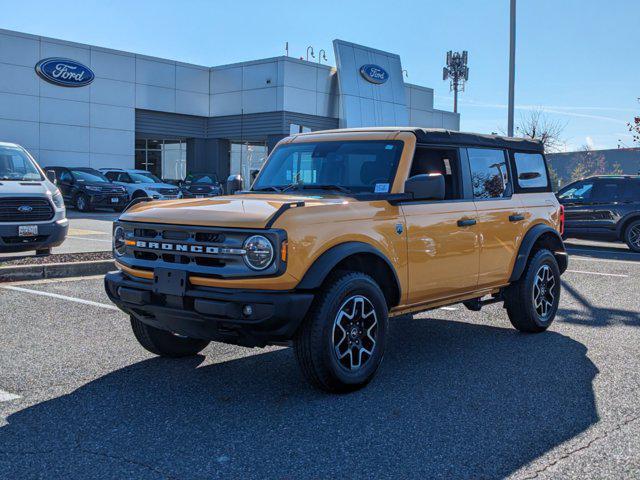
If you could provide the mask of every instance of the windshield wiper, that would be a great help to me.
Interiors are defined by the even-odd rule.
[[[312,190],[316,189],[323,190],[334,190],[348,194],[353,192],[349,189],[340,185],[330,184],[292,184],[282,189],[283,192],[290,189],[303,190]]]
[[[254,188],[250,191],[260,192],[258,191],[274,191],[279,193],[284,190],[281,190],[280,188],[273,186],[265,186],[267,187]]]

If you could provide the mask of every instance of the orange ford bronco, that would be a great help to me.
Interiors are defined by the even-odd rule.
[[[130,206],[114,224],[113,249],[119,271],[106,275],[105,288],[112,301],[130,316],[134,334],[143,347],[155,354],[174,357],[198,354],[211,340],[247,346],[292,345],[305,378],[317,387],[332,392],[355,390],[370,381],[381,363],[388,337],[388,318],[460,302],[473,311],[493,302],[503,302],[513,326],[522,332],[542,332],[549,327],[558,309],[561,276],[568,264],[562,239],[563,211],[552,192],[541,143],[526,140],[419,128],[375,128],[318,132],[287,137],[276,146],[249,191],[216,198],[141,202]]]

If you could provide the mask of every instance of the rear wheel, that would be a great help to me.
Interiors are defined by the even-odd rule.
[[[176,358],[196,355],[208,345],[210,341],[178,336],[170,332],[147,325],[132,316],[130,318],[133,331],[136,338],[141,345],[148,351],[157,355]]]
[[[550,326],[554,319],[558,308],[560,295],[560,272],[555,256],[549,250],[541,249],[534,254],[529,260],[526,268],[521,278],[507,289],[505,293],[505,307],[512,325],[521,332],[536,333],[544,331]]]
[[[631,250],[635,252],[640,252],[640,220],[635,220],[628,225],[625,230],[624,235],[624,239],[626,243]]]
[[[383,358],[388,322],[388,313],[385,298],[379,287],[370,276],[358,272],[341,272],[331,277],[319,295],[300,328],[294,341],[295,355],[305,378],[315,387],[328,392],[349,392],[363,387],[373,378]]]

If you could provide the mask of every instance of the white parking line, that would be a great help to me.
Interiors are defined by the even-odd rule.
[[[456,307],[452,307],[446,306],[444,307],[440,307],[440,309],[445,310],[452,311],[456,311],[457,309]]]
[[[19,395],[14,394],[1,390],[0,391],[0,402],[6,402],[14,400],[21,398]]]
[[[595,250],[597,249],[580,248],[568,247],[567,249],[570,255],[573,252],[578,252],[576,253],[585,252],[603,254],[610,254],[612,253],[618,255],[628,255],[632,256],[636,258],[640,258],[640,255],[637,253],[629,251]]]
[[[112,243],[112,239],[101,239],[85,237],[69,235],[68,234],[66,238],[70,238],[74,239],[83,240],[89,242],[97,242]]]
[[[615,263],[619,263],[631,265],[640,265],[640,261],[623,260],[609,259],[594,258],[588,257],[583,257],[575,255],[569,255],[569,261],[574,261],[572,260],[579,261],[592,262]]]
[[[35,290],[28,289],[20,287],[10,285],[8,286],[0,286],[0,288],[38,295],[50,297],[88,305],[92,306],[99,307],[111,310],[119,311],[119,309],[113,305],[106,304],[82,299],[74,297],[71,297],[54,293]]]
[[[622,274],[604,273],[602,272],[580,271],[582,270],[566,270],[567,273],[573,273],[586,274],[604,276],[621,277],[626,278],[630,277],[628,276],[630,275]]]

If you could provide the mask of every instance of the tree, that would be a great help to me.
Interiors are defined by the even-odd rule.
[[[519,136],[540,141],[544,146],[546,152],[556,152],[561,150],[565,143],[562,137],[562,133],[567,125],[555,120],[551,119],[545,114],[543,108],[538,108],[521,115],[519,122],[516,128]]]
[[[571,180],[574,181],[596,175],[602,175],[608,173],[607,170],[606,158],[601,152],[591,149],[588,145],[584,145],[581,152],[578,156],[578,161],[571,174]],[[614,164],[614,170],[622,170],[619,164],[617,164],[617,168]]]
[[[632,121],[627,123],[628,130],[631,134],[633,143],[640,144],[640,116],[635,116]],[[640,98],[638,98],[639,103],[640,102]]]

